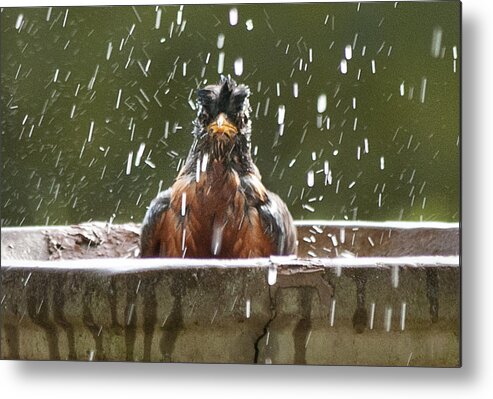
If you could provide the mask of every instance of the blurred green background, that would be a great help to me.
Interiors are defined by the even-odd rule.
[[[221,71],[252,87],[253,151],[265,185],[285,199],[295,219],[419,220],[458,221],[460,189],[460,2],[382,3],[285,4],[22,8],[1,9],[1,159],[1,226],[69,224],[88,221],[141,222],[147,206],[158,191],[171,185],[192,141],[191,133],[196,89],[207,82],[217,82]]]

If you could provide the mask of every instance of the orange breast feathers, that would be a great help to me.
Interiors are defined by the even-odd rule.
[[[179,176],[171,190],[170,209],[162,215],[158,236],[160,243],[158,256],[205,258],[216,257],[225,258],[247,258],[268,256],[276,252],[275,245],[272,238],[267,235],[258,210],[255,206],[255,201],[259,204],[264,203],[267,198],[266,190],[256,175],[252,174],[248,178],[252,182],[254,200],[248,198],[240,183],[240,178],[236,172],[231,170],[225,171],[220,163],[216,162],[211,171],[206,173],[202,173],[198,182],[188,176]]]

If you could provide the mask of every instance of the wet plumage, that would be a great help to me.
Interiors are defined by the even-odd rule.
[[[141,257],[244,258],[296,254],[296,230],[286,204],[275,194],[267,190],[262,183],[260,174],[251,157],[250,148],[251,127],[249,98],[250,92],[248,87],[223,77],[220,84],[207,86],[198,91],[198,112],[193,131],[194,140],[185,164],[171,188],[162,192],[152,201],[144,219],[141,236]]]

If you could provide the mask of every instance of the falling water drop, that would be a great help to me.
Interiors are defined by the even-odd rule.
[[[315,171],[311,170],[307,173],[307,183],[308,187],[313,187],[314,185],[314,172]]]
[[[276,265],[270,265],[268,271],[268,284],[271,286],[275,284],[277,279],[277,269]]]
[[[443,32],[442,27],[438,26],[434,28],[432,36],[431,53],[432,57],[437,58],[440,56],[442,37]]]
[[[283,105],[279,105],[278,110],[278,124],[281,125],[284,123],[285,113],[285,106]]]
[[[223,236],[224,224],[221,224],[216,221],[214,223],[212,236],[211,245],[211,251],[214,256],[218,256],[220,253],[222,245]]]
[[[218,49],[222,49],[224,45],[225,39],[225,35],[221,33],[218,35],[217,42],[217,47]]]
[[[187,203],[186,201],[187,199],[186,192],[184,192],[182,193],[181,210],[181,215],[183,218],[186,214]]]
[[[88,138],[88,142],[91,142],[92,141],[92,137],[94,128],[94,121],[91,121],[89,131]]]
[[[331,307],[330,312],[330,326],[333,327],[334,325],[335,319],[335,315],[336,299],[332,299]]]
[[[15,25],[15,29],[17,30],[21,30],[20,29],[23,24],[24,16],[23,14],[19,14],[16,21]]]
[[[217,70],[219,74],[223,73],[224,68],[224,64],[225,54],[224,52],[220,52],[218,58],[218,65]]]
[[[319,113],[324,113],[327,107],[327,98],[326,94],[322,94],[318,97],[317,102],[317,112]]]
[[[293,84],[293,96],[296,98],[298,98],[298,93],[299,89],[298,84],[299,83],[295,82]]]
[[[340,70],[342,74],[347,74],[347,61],[346,59],[342,59],[340,63]]]
[[[237,58],[234,63],[234,67],[235,75],[237,76],[241,76],[243,73],[243,60],[240,56],[240,58]]]
[[[393,266],[391,274],[392,286],[394,288],[398,288],[399,284],[399,273],[400,269],[398,265],[394,265],[396,266]]]
[[[163,9],[159,8],[158,9],[156,13],[155,28],[156,30],[160,29],[161,22],[162,10]]]
[[[372,330],[373,330],[374,326],[374,322],[375,310],[376,305],[374,301],[373,303],[372,301],[370,311],[370,316],[369,329]]]
[[[420,102],[423,103],[425,102],[426,91],[427,79],[428,78],[423,77],[421,82],[420,97]]]
[[[385,307],[384,322],[384,327],[386,332],[390,332],[391,326],[392,312],[392,308],[391,306],[387,306]]]
[[[402,302],[401,307],[401,311],[400,326],[402,331],[406,330],[405,329],[405,323],[407,306],[406,302]]]
[[[232,26],[233,26],[237,25],[238,21],[238,10],[235,8],[231,8],[229,12],[229,21]]]
[[[345,50],[345,57],[348,61],[349,60],[352,58],[352,49],[351,45],[346,45]]]
[[[177,16],[176,21],[178,26],[182,24],[183,16],[183,9],[184,7],[185,6],[181,5],[177,13]]]

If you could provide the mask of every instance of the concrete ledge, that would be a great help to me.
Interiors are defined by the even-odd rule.
[[[51,359],[231,363],[395,365],[456,367],[460,365],[460,270],[456,247],[446,250],[450,242],[440,247],[425,247],[423,253],[403,256],[353,257],[366,251],[355,240],[346,254],[335,258],[305,258],[273,257],[269,259],[217,260],[102,258],[93,256],[89,259],[48,261],[50,238],[79,227],[67,227],[62,229],[50,228],[2,230],[2,247],[14,246],[5,257],[2,249],[1,287],[1,359]],[[417,229],[358,227],[357,234],[373,248],[380,248],[378,239],[371,245],[367,237],[383,230],[389,239],[387,249],[398,246],[392,239],[406,237],[406,233],[417,234]],[[317,233],[314,244],[326,237],[334,244],[329,231],[337,232],[338,242],[330,248],[341,249],[341,226],[304,226]],[[456,226],[451,228],[428,229],[426,234],[446,234],[459,238]],[[11,236],[12,232],[31,243],[35,250],[16,252],[23,246]],[[97,246],[82,245],[77,254],[103,250]],[[134,256],[134,251],[124,251],[134,245],[130,239],[116,249]],[[99,244],[122,238],[117,233]],[[33,233],[45,244],[33,243]],[[354,227],[345,226],[346,239]],[[71,252],[60,248],[63,259]],[[34,251],[44,255],[32,260]],[[27,260],[18,254],[29,254]],[[442,241],[435,237],[431,242]]]

